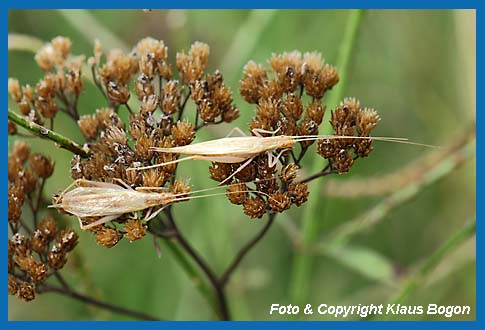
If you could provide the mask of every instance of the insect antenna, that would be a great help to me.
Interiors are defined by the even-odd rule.
[[[197,157],[195,156],[187,156],[189,157],[182,158],[167,162],[152,165],[140,167],[133,167],[127,168],[127,171],[144,170],[169,165],[177,163],[188,160],[194,159]]]
[[[406,138],[384,137],[374,137],[352,136],[325,135],[305,135],[301,136],[294,137],[294,141],[297,142],[319,140],[324,140],[347,139],[368,140],[390,142],[405,144],[419,146],[431,148],[440,148],[437,146],[410,141]]]

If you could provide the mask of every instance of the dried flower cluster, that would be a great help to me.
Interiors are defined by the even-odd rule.
[[[95,114],[81,116],[78,122],[81,131],[87,140],[92,155],[86,160],[76,156],[72,159],[71,176],[75,179],[82,178],[95,181],[114,182],[121,180],[132,187],[162,187],[169,183],[172,193],[185,193],[190,189],[180,181],[175,181],[176,164],[140,171],[127,171],[128,168],[143,166],[177,160],[177,155],[153,152],[152,147],[172,147],[190,144],[194,140],[196,130],[207,123],[229,122],[237,118],[238,110],[232,103],[232,94],[229,88],[224,85],[223,76],[218,72],[211,74],[204,74],[209,55],[209,46],[199,42],[194,43],[187,55],[183,52],[176,54],[176,66],[179,79],[174,79],[172,68],[168,61],[168,50],[163,41],[147,38],[140,41],[128,55],[118,50],[108,52],[105,64],[100,63],[103,56],[100,43],[96,43],[93,56],[88,61],[92,68],[94,78],[111,107],[96,110]],[[123,236],[131,241],[144,237],[147,227],[141,220],[150,210],[139,212],[135,220],[129,213],[121,217],[116,222],[123,223],[122,227],[97,226],[92,229],[99,244],[108,247],[115,246]],[[129,122],[125,124],[118,115],[119,105],[127,103],[131,95],[129,87],[132,80],[135,93],[140,103],[139,111],[130,114]],[[190,97],[196,105],[195,124],[190,123],[188,119],[182,117]],[[196,127],[199,116],[203,122],[200,127]],[[97,219],[82,219],[89,223]]]
[[[353,98],[348,98],[343,101],[332,113],[330,122],[337,136],[349,136],[368,137],[377,124],[380,118],[374,109],[362,108],[359,101]],[[367,157],[373,149],[370,139],[323,139],[318,142],[317,153],[326,158],[338,173],[347,173],[354,162],[354,159],[358,157]]]
[[[67,260],[67,253],[73,250],[77,243],[78,236],[75,232],[69,229],[60,230],[57,226],[56,221],[52,216],[48,215],[42,218],[38,224],[36,220],[43,202],[41,198],[43,182],[52,175],[55,166],[49,158],[39,153],[31,153],[28,145],[24,142],[16,141],[8,158],[8,221],[11,229],[12,235],[8,243],[8,292],[12,295],[16,294],[21,300],[29,301],[35,299],[35,289],[37,285],[43,282],[56,271],[62,268]],[[22,220],[22,208],[24,204],[28,205],[34,217],[34,229],[29,228],[27,223]]]
[[[331,66],[324,64],[319,53],[307,53],[303,55],[297,51],[279,55],[273,54],[269,61],[272,70],[267,70],[262,66],[251,61],[244,67],[244,75],[240,83],[239,91],[247,102],[256,104],[256,113],[249,125],[250,130],[259,129],[271,132],[278,135],[297,136],[318,135],[318,127],[322,122],[326,107],[322,103],[322,98],[326,91],[332,88],[338,81],[337,71]],[[302,149],[299,157],[295,158],[292,152],[293,162],[290,162],[289,152],[283,152],[281,159],[282,168],[279,175],[280,183],[277,182],[278,172],[277,168],[269,166],[267,154],[256,157],[252,162],[236,175],[233,180],[241,184],[236,186],[231,186],[228,190],[233,192],[227,196],[233,204],[242,204],[245,213],[253,218],[261,218],[267,211],[282,212],[286,210],[293,204],[299,206],[308,199],[308,190],[306,184],[295,182],[299,161],[313,141],[302,141],[301,145]],[[221,181],[230,176],[241,164],[228,164],[214,163],[210,169],[211,177],[217,181]],[[256,180],[255,190],[265,193],[268,197],[255,193],[252,198],[247,194],[235,195],[233,190],[245,191],[250,188],[243,183]],[[312,98],[306,104],[303,100],[304,93]],[[275,150],[276,155],[283,150]]]
[[[205,73],[209,57],[209,45],[196,41],[187,53],[177,52],[174,68],[170,63],[168,49],[163,41],[145,37],[128,53],[118,50],[111,50],[104,54],[101,43],[95,42],[94,55],[87,60],[94,81],[107,101],[107,107],[98,109],[92,114],[80,116],[77,122],[90,150],[90,156],[84,159],[77,155],[71,161],[71,178],[116,183],[122,181],[132,187],[168,187],[174,193],[186,193],[191,189],[181,180],[175,180],[176,164],[139,171],[131,171],[127,169],[175,161],[179,155],[154,152],[153,147],[168,148],[190,144],[195,139],[196,131],[206,125],[232,121],[239,116],[239,110],[233,103],[232,91],[225,85],[221,72]],[[273,134],[300,137],[317,135],[325,113],[322,97],[339,81],[337,70],[324,62],[320,54],[315,52],[302,54],[295,51],[272,56],[269,60],[270,70],[251,61],[245,66],[239,92],[247,102],[257,105],[255,115],[248,125],[251,132],[255,129],[269,131],[265,135]],[[228,198],[231,203],[241,205],[245,213],[252,218],[261,218],[266,212],[283,212],[293,205],[300,206],[308,199],[308,186],[296,180],[299,163],[315,139],[300,141],[299,155],[293,150],[274,150],[274,155],[278,155],[281,166],[270,166],[268,154],[262,154],[241,170],[228,182]],[[44,71],[57,70],[56,74],[48,73],[36,88],[37,97],[52,98],[64,96],[68,100],[79,95],[81,88],[81,57],[74,62],[69,60],[70,41],[59,36],[39,51],[35,58]],[[330,122],[337,135],[367,137],[380,119],[374,110],[361,108],[359,102],[353,99],[346,99],[332,114]],[[319,139],[317,153],[328,160],[333,171],[341,173],[347,172],[356,157],[366,157],[372,150],[371,139]],[[109,224],[91,228],[100,246],[113,247],[123,238],[133,241],[145,236],[147,226],[143,219],[153,210],[148,209],[134,214],[125,214]],[[209,168],[210,176],[215,180],[221,182],[233,174],[242,164],[213,163]],[[28,86],[21,89],[17,81],[9,80],[9,92],[20,107],[23,101],[36,105],[28,96],[34,94]],[[128,106],[132,89],[140,107],[134,111]],[[129,121],[125,123],[118,114],[122,105],[130,112]],[[190,99],[196,109],[191,117],[186,108]],[[34,116],[38,108],[29,107],[28,111],[20,110],[25,115]],[[99,218],[83,218],[86,224]],[[15,127],[9,125],[9,130],[15,131]],[[12,207],[13,217],[17,209]],[[78,70],[72,69],[75,62]],[[76,76],[75,80],[66,79]]]
[[[44,77],[37,83],[35,87],[28,85],[21,86],[18,80],[13,78],[9,78],[8,83],[8,92],[17,105],[20,112],[30,120],[38,124],[42,125],[45,119],[49,120],[52,127],[52,120],[59,111],[63,111],[75,119],[78,120],[77,105],[77,100],[83,89],[83,82],[81,76],[82,64],[84,60],[84,56],[70,56],[71,41],[67,38],[63,37],[56,37],[49,43],[43,46],[36,54],[35,59],[38,65],[45,73]],[[16,132],[15,124],[9,122],[9,134],[14,135]]]
[[[95,181],[94,185],[104,182],[117,184],[139,191],[162,191],[176,195],[177,201],[188,200],[191,189],[184,180],[176,178],[178,154],[157,152],[153,148],[168,148],[189,145],[195,140],[197,131],[207,125],[231,122],[239,117],[239,110],[233,102],[233,96],[220,71],[206,73],[209,56],[209,45],[196,41],[187,52],[176,53],[174,66],[170,63],[168,49],[162,40],[144,38],[129,52],[110,50],[104,54],[101,42],[95,41],[94,54],[87,61],[93,81],[106,100],[106,106],[79,117],[76,101],[83,90],[82,71],[84,56],[70,56],[71,41],[63,37],[56,37],[37,52],[35,59],[45,75],[35,87],[21,86],[17,79],[8,79],[8,91],[24,117],[16,116],[9,111],[9,118],[28,130],[31,121],[41,125],[48,119],[52,130],[57,111],[63,111],[75,120],[86,141],[84,148],[73,142],[57,133],[41,127],[57,143],[76,154],[71,161],[71,178]],[[139,205],[148,206],[147,200],[156,195],[132,193],[143,198],[134,211],[115,218],[109,216],[109,222],[89,228],[99,245],[110,248],[116,245],[124,238],[132,242],[143,238],[148,232],[157,237],[175,240],[208,277],[215,290],[221,319],[230,319],[224,296],[224,286],[231,274],[251,247],[263,236],[277,213],[286,211],[293,205],[300,206],[308,200],[308,181],[322,175],[347,172],[357,157],[366,157],[373,149],[369,137],[380,118],[373,109],[363,108],[356,99],[345,99],[331,114],[330,122],[336,135],[348,137],[334,139],[318,137],[319,127],[323,121],[326,108],[322,101],[323,96],[340,80],[336,69],[324,62],[320,54],[295,52],[272,55],[269,61],[270,70],[250,61],[245,67],[238,91],[245,100],[256,107],[254,116],[248,125],[251,132],[263,131],[265,136],[284,135],[283,139],[299,144],[298,150],[278,149],[264,152],[239,164],[212,163],[209,168],[210,177],[219,182],[225,181],[229,203],[240,205],[245,214],[252,218],[260,218],[269,212],[268,223],[259,234],[244,247],[220,278],[210,269],[179,231],[169,205],[161,215],[159,206],[138,210]],[[60,228],[52,216],[44,213],[48,202],[42,196],[45,181],[54,173],[54,162],[42,153],[32,153],[27,143],[18,141],[13,144],[8,160],[8,221],[11,234],[8,244],[8,293],[26,301],[34,300],[36,293],[48,291],[61,292],[72,297],[83,297],[71,288],[58,272],[67,263],[67,255],[77,245],[78,237],[74,231]],[[328,160],[328,166],[322,171],[306,179],[298,180],[299,163],[316,140],[318,154]],[[121,208],[110,194],[101,204],[112,213],[134,209]],[[116,311],[121,309],[106,303],[97,303],[95,298],[78,298]],[[52,274],[63,287],[57,288],[45,282]],[[80,220],[87,226],[102,217],[85,217]],[[9,120],[8,131],[10,135],[17,134],[17,126]],[[63,194],[54,197],[56,207],[60,205],[68,209],[62,202]],[[120,111],[129,111],[129,120],[124,121]],[[157,221],[146,222],[149,216],[159,216]],[[25,210],[32,219],[31,223],[26,221]],[[163,163],[163,167],[149,167]],[[93,193],[90,189],[79,191]]]
[[[248,125],[252,133],[255,129],[267,131],[266,135],[270,134],[309,138],[300,142],[301,148],[298,156],[292,151],[274,150],[275,155],[279,155],[282,166],[279,176],[281,185],[277,183],[277,167],[269,167],[267,155],[257,157],[234,177],[233,182],[239,183],[228,188],[228,199],[235,204],[242,204],[245,213],[254,218],[260,218],[268,211],[281,212],[287,209],[293,204],[299,206],[307,200],[308,192],[306,184],[293,182],[300,162],[309,147],[315,140],[319,140],[317,153],[328,160],[331,170],[341,174],[347,172],[357,157],[365,157],[373,150],[370,139],[317,139],[319,125],[322,123],[326,108],[322,103],[322,97],[339,81],[338,74],[335,68],[324,63],[320,54],[315,52],[302,54],[297,51],[280,55],[274,55],[268,60],[272,70],[267,70],[262,66],[251,61],[245,67],[239,90],[244,99],[248,102],[256,104],[256,114]],[[367,137],[376,126],[379,118],[374,109],[362,108],[356,99],[346,99],[332,112],[331,123],[336,135]],[[243,164],[230,164],[214,163],[210,169],[211,177],[220,183],[237,170]],[[256,180],[254,198],[247,193],[249,187],[243,183]],[[304,93],[310,98],[305,106]],[[259,195],[256,191],[263,192],[267,197]]]

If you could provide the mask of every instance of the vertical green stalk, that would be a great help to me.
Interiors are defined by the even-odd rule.
[[[290,293],[291,303],[301,305],[305,304],[310,290],[311,275],[312,269],[312,256],[307,254],[308,247],[312,245],[317,236],[321,220],[316,211],[319,201],[318,197],[321,193],[320,189],[316,189],[305,206],[303,216],[303,230],[302,249],[300,253],[294,257],[290,287]],[[342,43],[339,50],[339,59],[337,63],[337,68],[340,77],[340,81],[332,92],[331,97],[328,102],[328,106],[333,107],[342,99],[350,61],[353,49],[355,45],[359,28],[362,20],[363,10],[352,10],[349,14],[348,22]],[[318,161],[313,161],[311,173],[317,172],[321,170],[322,164]]]

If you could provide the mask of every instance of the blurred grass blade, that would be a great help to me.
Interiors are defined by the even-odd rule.
[[[99,39],[105,49],[109,49],[118,48],[126,51],[128,48],[125,43],[107,28],[98,21],[89,11],[82,9],[59,9],[58,11],[66,20],[72,26],[89,42],[92,43],[95,39]]]
[[[173,242],[169,240],[162,240],[163,244],[168,247],[170,251],[186,273],[195,286],[202,295],[211,305],[214,311],[217,311],[215,299],[211,290],[208,286],[206,282],[203,281],[203,277],[201,273],[195,268],[187,258],[178,245]]]
[[[466,222],[464,226],[455,233],[432,254],[428,257],[415,274],[406,281],[404,283],[401,289],[399,290],[397,295],[391,300],[390,304],[395,304],[404,303],[406,299],[416,292],[425,281],[427,276],[431,274],[434,269],[447,257],[454,251],[464,244],[467,240],[472,238],[476,233],[476,219],[475,217],[471,220]],[[389,318],[391,316],[387,314],[385,318]]]
[[[277,10],[269,9],[260,10],[251,10],[247,17],[245,22],[241,24],[233,39],[233,40],[226,53],[222,61],[220,66],[223,72],[230,72],[231,77],[240,70],[244,62],[255,48],[259,41],[265,29],[274,17]]]
[[[34,53],[43,46],[44,42],[40,39],[29,35],[13,33],[8,33],[8,50],[29,51]]]
[[[397,191],[369,210],[360,216],[347,222],[338,228],[334,233],[330,234],[332,241],[340,244],[344,244],[350,240],[352,236],[365,230],[381,221],[394,209],[404,204],[428,186],[434,183],[447,175],[461,165],[466,160],[475,155],[475,135],[473,131],[464,141],[463,145],[427,171],[420,180],[414,181],[407,186]]]
[[[376,281],[390,285],[392,284],[394,277],[394,272],[392,264],[383,256],[377,252],[366,247],[334,245],[330,247],[325,245],[317,247],[315,252],[321,254],[328,256],[351,269],[370,280]]]
[[[305,249],[313,244],[318,235],[319,222],[320,218],[317,212],[317,206],[320,201],[317,197],[320,195],[319,189],[313,192],[315,198],[310,198],[304,210],[303,217],[303,253],[295,256],[293,263],[290,285],[290,294],[292,303],[301,305],[306,301],[310,288],[312,265],[312,257],[305,254]],[[347,28],[341,46],[339,54],[339,61],[337,67],[340,77],[340,82],[337,86],[347,79],[347,73],[352,51],[357,39],[358,30],[361,24],[363,14],[363,10],[354,10],[349,13]],[[332,91],[332,97],[330,106],[334,106],[335,100],[340,100],[343,96],[343,87]],[[310,173],[318,172],[322,166],[318,161],[314,161]]]

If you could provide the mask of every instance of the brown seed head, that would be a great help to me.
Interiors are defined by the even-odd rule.
[[[159,168],[153,168],[151,169],[144,170],[142,174],[143,186],[148,187],[162,187],[168,177],[166,173]],[[134,171],[128,171],[131,172],[136,172]]]
[[[288,192],[277,192],[273,194],[272,194],[268,200],[269,204],[269,205],[273,211],[277,212],[282,212],[290,208],[291,204],[291,201],[290,196]]]
[[[9,78],[8,81],[8,92],[9,94],[15,102],[19,103],[21,101],[22,97],[22,91],[20,87],[20,84],[18,80],[14,78]]]
[[[67,261],[67,257],[66,252],[63,251],[58,248],[53,248],[57,246],[55,245],[54,245],[52,250],[48,253],[47,257],[49,266],[54,269],[60,269],[64,266]]]
[[[348,150],[344,149],[341,149],[332,159],[332,164],[335,169],[340,173],[347,173],[354,162],[353,158],[351,154]]]
[[[175,80],[171,80],[166,83],[163,88],[162,99],[162,111],[166,114],[172,114],[178,111],[180,102],[180,96],[179,81]]]
[[[119,241],[121,237],[120,233],[116,230],[105,226],[103,226],[97,230],[95,234],[96,240],[98,244],[108,248],[110,248],[116,245]]]
[[[17,282],[16,281],[14,276],[12,275],[8,275],[8,293],[9,295],[13,295],[17,294],[18,286]]]
[[[53,216],[49,215],[47,215],[41,220],[38,226],[38,229],[42,231],[43,235],[47,238],[48,242],[54,239],[57,233],[57,226],[56,221]]]
[[[271,126],[275,125],[278,121],[280,117],[280,100],[278,99],[268,98],[270,99],[265,99],[261,100],[257,106],[257,117],[264,121],[271,123]]]
[[[138,62],[136,57],[131,55],[125,54],[123,51],[114,49],[110,51],[107,55],[107,60],[106,64],[102,66],[99,70],[99,74],[104,84],[107,85],[111,81],[116,82],[120,85],[123,86],[129,83],[133,74],[135,74],[138,70]]]
[[[172,193],[176,195],[179,195],[178,198],[188,197],[187,196],[186,194],[190,192],[192,190],[186,181],[185,182],[182,178],[178,178],[169,188]]]
[[[265,214],[267,205],[265,201],[258,197],[253,197],[246,199],[243,203],[243,210],[245,214],[252,218],[260,218]]]
[[[132,242],[136,240],[140,239],[146,234],[147,226],[142,224],[141,220],[137,219],[135,220],[131,219],[126,222],[126,223],[123,227],[126,232],[124,235],[124,237],[129,239],[131,243]]]
[[[206,122],[214,122],[217,117],[220,113],[220,110],[217,104],[214,103],[208,99],[204,99],[198,107],[198,110],[201,118]]]
[[[241,183],[237,183],[239,184],[233,184],[228,186],[227,191],[227,196],[230,202],[237,205],[243,204],[248,197],[248,188],[245,184]]]
[[[144,160],[148,160],[152,158],[154,153],[155,152],[149,148],[151,148],[155,146],[155,141],[150,136],[141,135],[136,142],[135,147],[135,154],[140,158]]]
[[[31,301],[35,299],[35,288],[33,285],[26,282],[22,282],[18,287],[18,297],[23,300],[27,302]]]
[[[113,81],[109,81],[107,85],[107,92],[108,96],[111,101],[119,104],[123,104],[127,103],[130,97],[130,91],[127,85],[125,85],[119,84]]]
[[[79,126],[82,133],[88,140],[92,140],[96,139],[98,131],[98,120],[96,116],[88,115],[82,115],[78,121],[78,126]]]
[[[31,168],[25,168],[24,170],[19,173],[19,178],[21,183],[23,187],[24,192],[27,194],[32,192],[35,190],[37,182],[37,177],[33,172]]]
[[[30,254],[20,254],[18,252],[15,259],[16,263],[20,269],[25,271],[28,272],[34,266],[35,262],[35,261],[34,257]]]
[[[171,133],[172,133],[173,141],[176,146],[182,146],[190,144],[194,139],[195,137],[195,130],[194,125],[188,122],[188,118],[183,121],[179,121],[175,124],[177,125],[172,126]]]
[[[18,158],[16,159],[22,163],[23,163],[27,160],[30,152],[30,148],[28,144],[26,142],[22,141],[15,141],[15,142],[12,148],[12,152],[11,154],[12,156]]]
[[[248,103],[257,103],[261,96],[261,90],[264,84],[267,79],[267,74],[264,68],[252,61],[249,61],[245,66],[243,70],[244,75],[240,82],[239,92]]]
[[[303,108],[301,98],[294,94],[295,93],[292,93],[288,94],[284,101],[283,101],[281,110],[286,117],[289,117],[295,120],[299,120],[303,112]]]
[[[37,109],[44,118],[54,118],[58,111],[58,108],[56,103],[53,97],[46,98],[40,97],[38,97],[35,101],[35,105]]]
[[[316,101],[313,102],[307,106],[306,110],[305,117],[310,119],[314,121],[318,126],[322,123],[324,114],[325,114],[326,107],[321,104],[320,102]]]
[[[224,122],[229,123],[233,121],[238,118],[240,114],[239,110],[236,106],[232,105],[229,108],[224,110],[222,114],[222,118]]]
[[[20,112],[21,113],[26,116],[28,116],[31,112],[32,111],[31,106],[31,101],[28,100],[24,97],[22,97],[22,100],[17,104]]]
[[[331,158],[337,154],[338,153],[338,149],[336,145],[333,140],[327,139],[320,139],[322,140],[318,140],[317,149],[317,153],[322,156],[322,157],[327,159]]]
[[[216,181],[221,182],[231,175],[232,173],[232,168],[231,164],[223,163],[219,163],[213,162],[211,166],[209,168],[210,175],[212,179]]]
[[[49,157],[43,155],[43,154],[38,153],[34,153],[30,155],[29,160],[30,165],[34,172],[41,178],[47,178],[51,176],[53,172],[54,168],[54,164]]]
[[[357,116],[356,120],[357,122],[356,126],[359,136],[369,136],[371,132],[377,125],[380,119],[379,115],[377,113],[374,109],[365,108],[357,112]]]
[[[65,229],[61,231],[60,231],[58,236],[57,238],[57,242],[61,247],[64,252],[69,252],[73,250],[77,244],[78,242],[78,237],[77,233],[70,229]]]
[[[31,236],[30,243],[32,248],[35,252],[42,253],[44,252],[49,243],[46,237],[40,229],[36,229],[32,234]]]
[[[308,187],[306,184],[302,183],[293,183],[288,186],[288,192],[290,196],[292,203],[296,205],[298,207],[300,206],[308,200],[309,190],[308,192]]]
[[[17,133],[17,128],[16,124],[9,120],[8,121],[8,135],[16,135]]]
[[[286,184],[292,183],[295,178],[296,178],[298,173],[299,167],[298,165],[294,163],[290,163],[282,168],[279,176],[280,176],[281,181]]]
[[[40,262],[35,262],[32,266],[28,271],[28,274],[33,281],[38,283],[43,281],[47,278],[48,274],[48,266]]]

